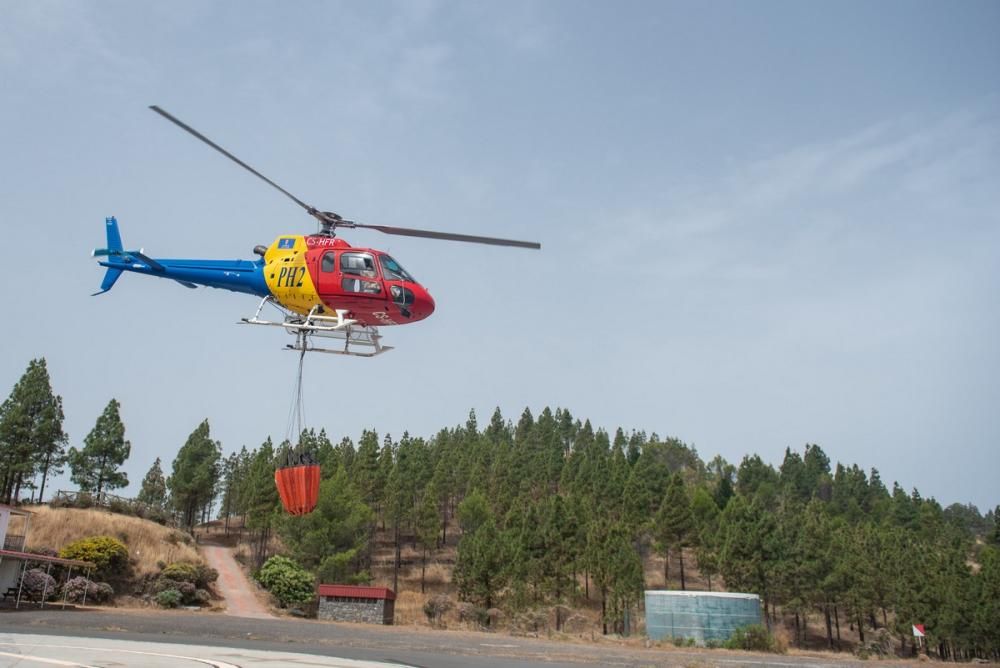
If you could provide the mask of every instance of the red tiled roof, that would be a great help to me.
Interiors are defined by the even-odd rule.
[[[318,589],[319,596],[329,596],[351,598],[365,598],[385,600],[395,600],[396,596],[392,590],[387,588],[349,585],[321,584]]]
[[[94,569],[96,564],[84,561],[54,557],[39,554],[0,549],[0,557],[12,558],[25,561],[35,561],[55,563],[61,565]]]

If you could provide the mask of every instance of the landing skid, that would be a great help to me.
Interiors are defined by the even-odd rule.
[[[317,352],[365,357],[373,357],[393,349],[380,343],[382,338],[376,327],[360,325],[354,320],[346,317],[347,309],[336,309],[334,316],[320,314],[318,306],[313,308],[306,317],[289,311],[277,303],[270,296],[263,299],[253,317],[241,319],[241,324],[261,325],[281,327],[296,337],[295,343],[286,345],[286,349],[304,352]],[[266,304],[271,304],[282,312],[284,316],[282,322],[271,321],[261,318],[261,312]],[[342,346],[328,348],[322,340],[319,346],[313,341],[314,337],[342,341]],[[362,350],[351,350],[358,347]]]

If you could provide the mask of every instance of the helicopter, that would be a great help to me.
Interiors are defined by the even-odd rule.
[[[389,254],[373,248],[355,247],[336,235],[337,229],[371,229],[387,234],[532,249],[541,249],[540,243],[391,226],[364,224],[310,206],[190,126],[154,104],[150,109],[229,158],[291,199],[317,221],[320,229],[314,234],[281,234],[268,246],[258,245],[252,250],[259,258],[252,260],[173,259],[148,257],[143,249],[126,251],[116,217],[106,218],[106,247],[91,252],[107,270],[97,296],[110,291],[124,271],[173,280],[189,289],[205,286],[254,295],[262,298],[254,316],[240,320],[244,324],[281,327],[297,338],[285,347],[291,350],[371,357],[393,349],[383,343],[378,327],[410,324],[427,318],[434,312],[435,302],[426,288],[419,283]],[[278,310],[279,318],[271,320],[261,316],[268,305]],[[337,347],[332,347],[321,339],[338,340]]]

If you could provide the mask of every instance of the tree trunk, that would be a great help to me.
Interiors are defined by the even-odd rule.
[[[859,638],[861,643],[865,642],[864,632],[861,614],[859,612],[857,619],[857,623],[859,634]]]
[[[46,455],[45,459],[42,466],[41,476],[41,480],[38,497],[38,503],[42,503],[47,476],[50,465],[51,455]]]
[[[421,594],[425,593],[425,578],[426,564],[427,550],[428,549],[424,548],[423,553],[422,563],[421,578]]]
[[[601,609],[602,627],[602,631],[603,635],[607,635],[606,606],[606,597],[604,588],[602,588],[601,595]]]
[[[795,613],[795,635],[796,645],[800,647],[802,646],[802,637],[800,627],[800,616],[798,610]]]
[[[838,606],[834,605],[834,617],[836,626],[837,648],[838,653],[842,649],[841,644],[841,637],[839,621],[839,613]]]
[[[398,591],[398,575],[400,567],[400,537],[399,522],[398,519],[394,522],[394,533],[395,553],[393,575],[393,591]]]
[[[828,644],[828,649],[833,650],[832,622],[829,607],[826,603],[823,608],[825,618]]]
[[[680,574],[682,591],[686,591],[686,587],[684,569],[683,551],[683,547],[680,547],[678,553],[679,558]]]
[[[560,613],[561,601],[561,581],[559,576],[557,574],[555,593],[555,606],[556,628],[557,632],[561,631],[561,617]]]

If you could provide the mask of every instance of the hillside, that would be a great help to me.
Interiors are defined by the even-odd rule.
[[[184,561],[201,564],[202,559],[189,534],[147,520],[97,509],[53,508],[46,506],[27,507],[33,513],[27,540],[27,547],[34,550],[50,548],[58,551],[71,542],[88,537],[106,535],[116,538],[124,543],[128,549],[134,576],[139,578],[155,574],[160,570],[156,564]]]

